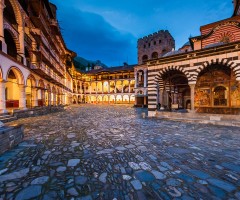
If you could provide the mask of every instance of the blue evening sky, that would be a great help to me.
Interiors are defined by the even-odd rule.
[[[231,17],[233,10],[232,0],[142,0],[63,0],[49,0],[58,7],[57,14],[58,20],[62,29],[62,33],[68,48],[76,52],[80,56],[90,60],[100,60],[108,66],[118,66],[126,62],[133,64],[137,64],[137,39],[162,29],[168,29],[175,39],[177,49],[187,42],[190,35],[195,36],[200,34],[199,30],[200,26]]]

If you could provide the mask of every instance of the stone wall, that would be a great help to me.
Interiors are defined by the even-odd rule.
[[[20,143],[23,139],[23,126],[21,125],[17,125],[15,126],[9,126],[0,127],[0,154],[1,154],[6,151],[12,148]]]
[[[13,115],[14,116],[18,118],[22,118],[38,116],[45,115],[51,113],[57,112],[64,111],[64,106],[49,106],[47,107],[41,107],[32,109],[24,110],[14,110]]]
[[[139,39],[138,40],[138,64],[142,64],[146,61],[143,61],[143,57],[146,56],[147,56],[148,61],[150,59],[156,59],[161,57],[166,53],[172,51],[173,48],[175,48],[175,41],[171,34],[166,30],[162,30],[160,31],[159,31]]]

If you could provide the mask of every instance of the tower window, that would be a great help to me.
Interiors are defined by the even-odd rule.
[[[163,41],[159,40],[159,44],[161,44],[161,42]]]
[[[154,41],[154,45],[156,45],[156,41]]]

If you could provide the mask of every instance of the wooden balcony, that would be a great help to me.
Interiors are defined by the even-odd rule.
[[[43,62],[39,63],[34,63],[30,66],[32,70],[48,81],[60,86],[65,86],[64,81],[64,79],[59,76]]]

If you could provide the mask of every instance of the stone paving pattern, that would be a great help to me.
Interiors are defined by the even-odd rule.
[[[39,117],[23,119],[16,121],[25,125],[25,141],[13,150],[0,157],[0,200],[11,199],[21,200],[28,199],[77,199],[81,200],[102,199],[175,199],[179,200],[204,199],[240,199],[240,128],[234,127],[228,127],[167,121],[149,118],[143,119],[141,113],[145,110],[133,108],[129,106],[82,105],[68,107],[67,111]]]

